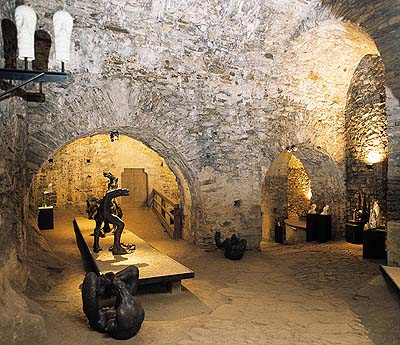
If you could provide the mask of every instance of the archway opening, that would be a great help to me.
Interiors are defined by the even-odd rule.
[[[280,153],[271,164],[264,180],[261,198],[262,220],[262,240],[268,242],[274,241],[275,226],[285,226],[285,220],[297,220],[304,221],[311,204],[315,203],[317,207],[316,212],[321,213],[325,205],[329,205],[332,216],[332,237],[342,236],[344,229],[344,208],[345,204],[344,197],[344,179],[338,164],[327,154],[319,150],[300,145]],[[305,233],[292,241],[297,242],[305,237]]]
[[[377,226],[384,226],[387,219],[387,147],[388,143],[387,128],[385,77],[385,71],[381,56],[374,54],[367,54],[361,60],[354,73],[348,90],[345,114],[346,128],[346,156],[345,160],[346,168],[346,215],[348,220],[366,222],[369,216],[371,206],[375,201],[379,206],[380,212]]]
[[[148,209],[154,206],[153,210],[158,209],[165,218],[165,224],[160,221],[166,231],[169,224],[173,230],[174,223],[173,212],[174,206],[182,206],[184,198],[183,194],[187,193],[184,182],[172,172],[164,158],[142,143],[126,135],[120,135],[116,138],[108,134],[97,134],[77,139],[67,144],[50,157],[41,167],[33,178],[29,196],[30,209],[34,211],[43,206],[52,207],[56,213],[69,213],[86,217],[87,200],[93,197],[101,200],[108,188],[108,179],[103,176],[103,172],[111,172],[118,180],[118,187],[130,189],[129,196],[117,198],[123,211],[123,219],[127,219],[134,214],[137,219],[154,216]],[[155,192],[158,197],[158,206],[153,203]],[[160,197],[170,202],[165,204]],[[159,207],[162,203],[164,210]],[[141,222],[142,226],[146,223]]]
[[[280,154],[272,163],[267,173],[264,185],[264,189],[262,195],[263,231],[263,239],[269,241],[274,238],[274,225],[283,226],[285,219],[301,219],[305,217],[310,205],[310,201],[312,194],[310,180],[300,160],[292,153],[285,151]]]

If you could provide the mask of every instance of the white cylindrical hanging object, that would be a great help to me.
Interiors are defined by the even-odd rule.
[[[56,62],[70,62],[70,47],[71,37],[73,25],[73,18],[68,12],[64,11],[57,11],[53,17],[53,23],[55,39]]]
[[[18,58],[22,60],[26,58],[30,61],[35,60],[34,47],[34,40],[37,18],[36,14],[33,9],[29,6],[25,5],[21,5],[16,8],[15,13],[15,20],[17,29],[18,51],[19,49]]]

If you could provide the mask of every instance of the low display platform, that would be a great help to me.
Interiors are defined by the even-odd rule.
[[[293,244],[302,243],[306,241],[306,223],[304,220],[300,220],[297,218],[288,218],[290,219],[285,219],[284,224],[285,222],[285,231],[286,237],[284,240],[289,244]]]
[[[381,265],[380,268],[383,275],[386,280],[393,287],[396,292],[400,295],[400,267],[392,267],[384,265]]]
[[[103,250],[98,253],[93,253],[93,232],[95,225],[95,221],[80,217],[76,217],[74,221],[74,229],[77,240],[77,243],[82,255],[90,264],[91,270],[99,274],[110,272],[116,273],[130,265],[134,265],[138,267],[139,271],[139,285],[155,284],[164,283],[170,284],[171,289],[180,288],[180,281],[183,279],[194,278],[194,272],[188,268],[166,255],[161,253],[142,239],[127,229],[125,228],[122,234],[121,243],[130,244],[135,244],[136,248],[132,253],[121,255],[114,255],[108,249],[113,243],[113,235],[109,234],[104,238],[100,238],[100,245]]]

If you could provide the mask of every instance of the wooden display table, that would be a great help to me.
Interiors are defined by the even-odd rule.
[[[285,223],[285,241],[290,244],[293,244],[305,242],[306,238],[306,221],[301,219],[295,218],[289,218],[284,221]]]
[[[109,272],[117,273],[130,265],[135,265],[139,270],[139,285],[155,284],[166,283],[171,289],[179,290],[181,279],[194,278],[194,272],[188,268],[164,254],[163,254],[136,235],[125,228],[122,234],[121,243],[128,243],[135,244],[136,248],[132,253],[121,255],[114,255],[108,249],[113,243],[113,235],[109,234],[104,238],[100,238],[100,244],[103,250],[98,253],[93,253],[93,237],[91,235],[95,226],[95,222],[82,217],[76,217],[74,221],[74,229],[77,240],[77,243],[83,257],[89,264],[88,270],[96,272],[98,274]]]

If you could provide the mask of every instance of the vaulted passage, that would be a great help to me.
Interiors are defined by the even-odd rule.
[[[103,172],[109,172],[118,179],[118,187],[130,189],[129,196],[119,198],[118,201],[125,215],[132,209],[141,209],[154,208],[165,222],[165,226],[172,236],[174,231],[173,226],[169,229],[168,224],[172,225],[174,221],[174,207],[181,207],[185,205],[184,196],[180,192],[183,188],[181,183],[170,169],[164,159],[143,144],[125,135],[115,135],[116,131],[105,134],[98,134],[78,139],[62,147],[43,164],[33,179],[29,196],[29,209],[35,214],[40,206],[54,207],[55,213],[64,209],[70,209],[71,213],[75,212],[86,215],[88,205],[87,201],[93,198],[101,199],[107,190],[108,179],[104,176]],[[182,237],[182,227],[175,236]],[[185,214],[185,219],[190,219],[190,215]],[[145,212],[144,216],[149,213]]]
[[[295,147],[278,155],[271,165],[265,177],[261,199],[261,206],[263,217],[263,241],[274,241],[274,233],[276,225],[284,227],[287,219],[304,220],[312,203],[317,205],[316,212],[321,213],[325,205],[330,205],[330,213],[334,222],[334,227],[333,237],[342,237],[344,232],[343,212],[344,204],[343,198],[344,194],[344,183],[338,166],[326,153],[307,147]],[[305,232],[302,237],[304,243],[305,239]]]
[[[147,207],[147,201],[153,189],[158,190],[179,204],[180,195],[176,178],[167,165],[164,159],[141,143],[124,135],[119,136],[119,140],[111,141],[109,134],[100,134],[76,140],[57,151],[41,168],[34,178],[32,185],[31,201],[32,205],[41,205],[43,193],[51,182],[53,188],[49,197],[52,204],[58,208],[77,208],[83,211],[86,207],[86,200],[90,197],[102,197],[106,190],[108,181],[103,175],[104,170],[110,172],[119,179],[119,187],[126,188],[138,188],[137,201],[133,200],[129,203],[141,207]],[[129,177],[130,170],[138,171],[138,182],[130,185]],[[143,179],[140,174],[144,175]]]
[[[195,279],[185,282],[182,295],[146,294],[140,297],[146,305],[147,318],[133,342],[167,344],[247,343],[277,345],[282,343],[327,344],[397,344],[400,338],[398,305],[379,272],[379,264],[387,264],[394,273],[400,265],[400,1],[385,0],[245,0],[159,0],[137,1],[71,0],[66,1],[2,0],[0,6],[0,249],[0,341],[14,345],[59,343],[63,333],[66,344],[114,342],[88,330],[79,295],[85,272],[71,232],[74,216],[86,217],[87,199],[101,199],[108,187],[103,172],[111,172],[131,194],[117,197],[126,224],[154,247],[196,272]],[[226,261],[215,240],[218,231],[223,239],[240,237],[248,247],[240,261]],[[307,218],[312,226],[326,224],[330,237],[307,241]],[[52,211],[56,225],[53,230],[40,230],[38,216]],[[127,259],[116,250],[109,262],[116,267]],[[287,237],[275,236],[289,223]],[[53,17],[60,10],[65,21]],[[11,89],[30,79],[28,85]],[[66,321],[60,316],[65,308]]]

